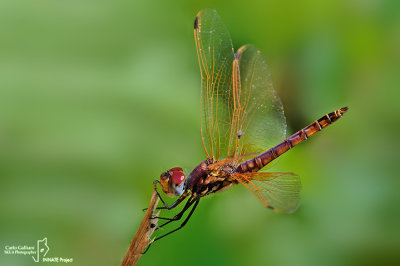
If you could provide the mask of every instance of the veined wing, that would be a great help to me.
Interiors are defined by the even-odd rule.
[[[300,195],[301,185],[299,176],[293,173],[285,172],[262,172],[260,173],[237,173],[232,175],[235,179],[251,191],[259,200],[263,205],[276,211],[289,213],[293,212],[298,208],[300,201]]]
[[[239,108],[236,112],[237,114],[232,121],[232,125],[236,125],[236,135],[232,131],[231,138],[231,142],[235,139],[236,148],[231,156],[261,153],[286,138],[286,121],[282,104],[280,99],[273,87],[271,75],[269,68],[259,50],[251,45],[245,45],[238,50],[235,57],[239,65],[240,78],[238,76],[239,82],[236,89],[238,91],[237,104]],[[238,119],[238,121],[233,120]]]
[[[286,122],[281,101],[273,88],[270,71],[265,61],[260,53],[254,46],[248,45],[241,47],[234,57],[231,39],[228,31],[215,10],[206,9],[200,11],[195,21],[194,33],[201,74],[201,88],[202,119],[201,135],[207,157],[212,157],[218,160],[222,157],[246,159],[245,154],[259,154],[286,137]]]
[[[231,121],[232,85],[232,67],[234,56],[231,38],[228,31],[215,10],[209,9],[204,9],[199,12],[195,20],[194,30],[195,40],[200,68],[201,76],[201,103],[202,107],[201,126],[201,134],[204,148],[208,158],[212,157],[218,160],[220,156],[226,157],[227,153]]]

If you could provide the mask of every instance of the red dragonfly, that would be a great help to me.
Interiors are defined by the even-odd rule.
[[[270,71],[260,51],[251,45],[246,45],[234,52],[229,33],[216,11],[211,9],[204,9],[196,16],[194,24],[194,35],[201,75],[201,103],[202,107],[201,124],[201,135],[205,153],[207,158],[193,169],[187,178],[180,167],[175,167],[161,174],[160,179],[155,181],[155,186],[159,183],[167,196],[180,196],[175,202],[168,206],[157,191],[164,206],[157,209],[172,209],[188,198],[184,208],[173,218],[156,217],[168,221],[158,227],[162,227],[174,221],[180,220],[186,211],[190,211],[183,223],[175,229],[153,240],[158,240],[182,228],[188,221],[203,197],[226,189],[240,183],[250,190],[264,206],[279,212],[293,212],[298,208],[301,185],[298,174],[286,172],[258,172],[266,165],[290,149],[339,119],[349,108],[344,107],[321,117],[306,127],[286,138],[286,122],[281,100],[273,88]]]

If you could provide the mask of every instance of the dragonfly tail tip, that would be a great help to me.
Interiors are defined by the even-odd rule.
[[[340,108],[341,113],[343,113],[347,112],[349,108],[347,107],[349,106],[345,106],[345,107]]]

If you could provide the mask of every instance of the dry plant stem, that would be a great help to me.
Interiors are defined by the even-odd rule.
[[[154,212],[158,204],[159,200],[156,190],[154,188],[150,203],[150,204],[140,225],[121,263],[122,266],[127,266],[136,265],[142,254],[147,245],[153,241],[150,238],[157,226],[158,219],[150,219],[154,214]]]

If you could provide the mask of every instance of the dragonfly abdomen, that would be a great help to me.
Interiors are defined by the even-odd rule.
[[[339,119],[348,109],[348,107],[344,107],[326,115],[315,121],[306,127],[298,131],[274,147],[270,149],[262,154],[239,165],[237,172],[256,172],[262,168],[273,160],[281,155],[293,147],[305,140],[309,137],[315,134]]]

